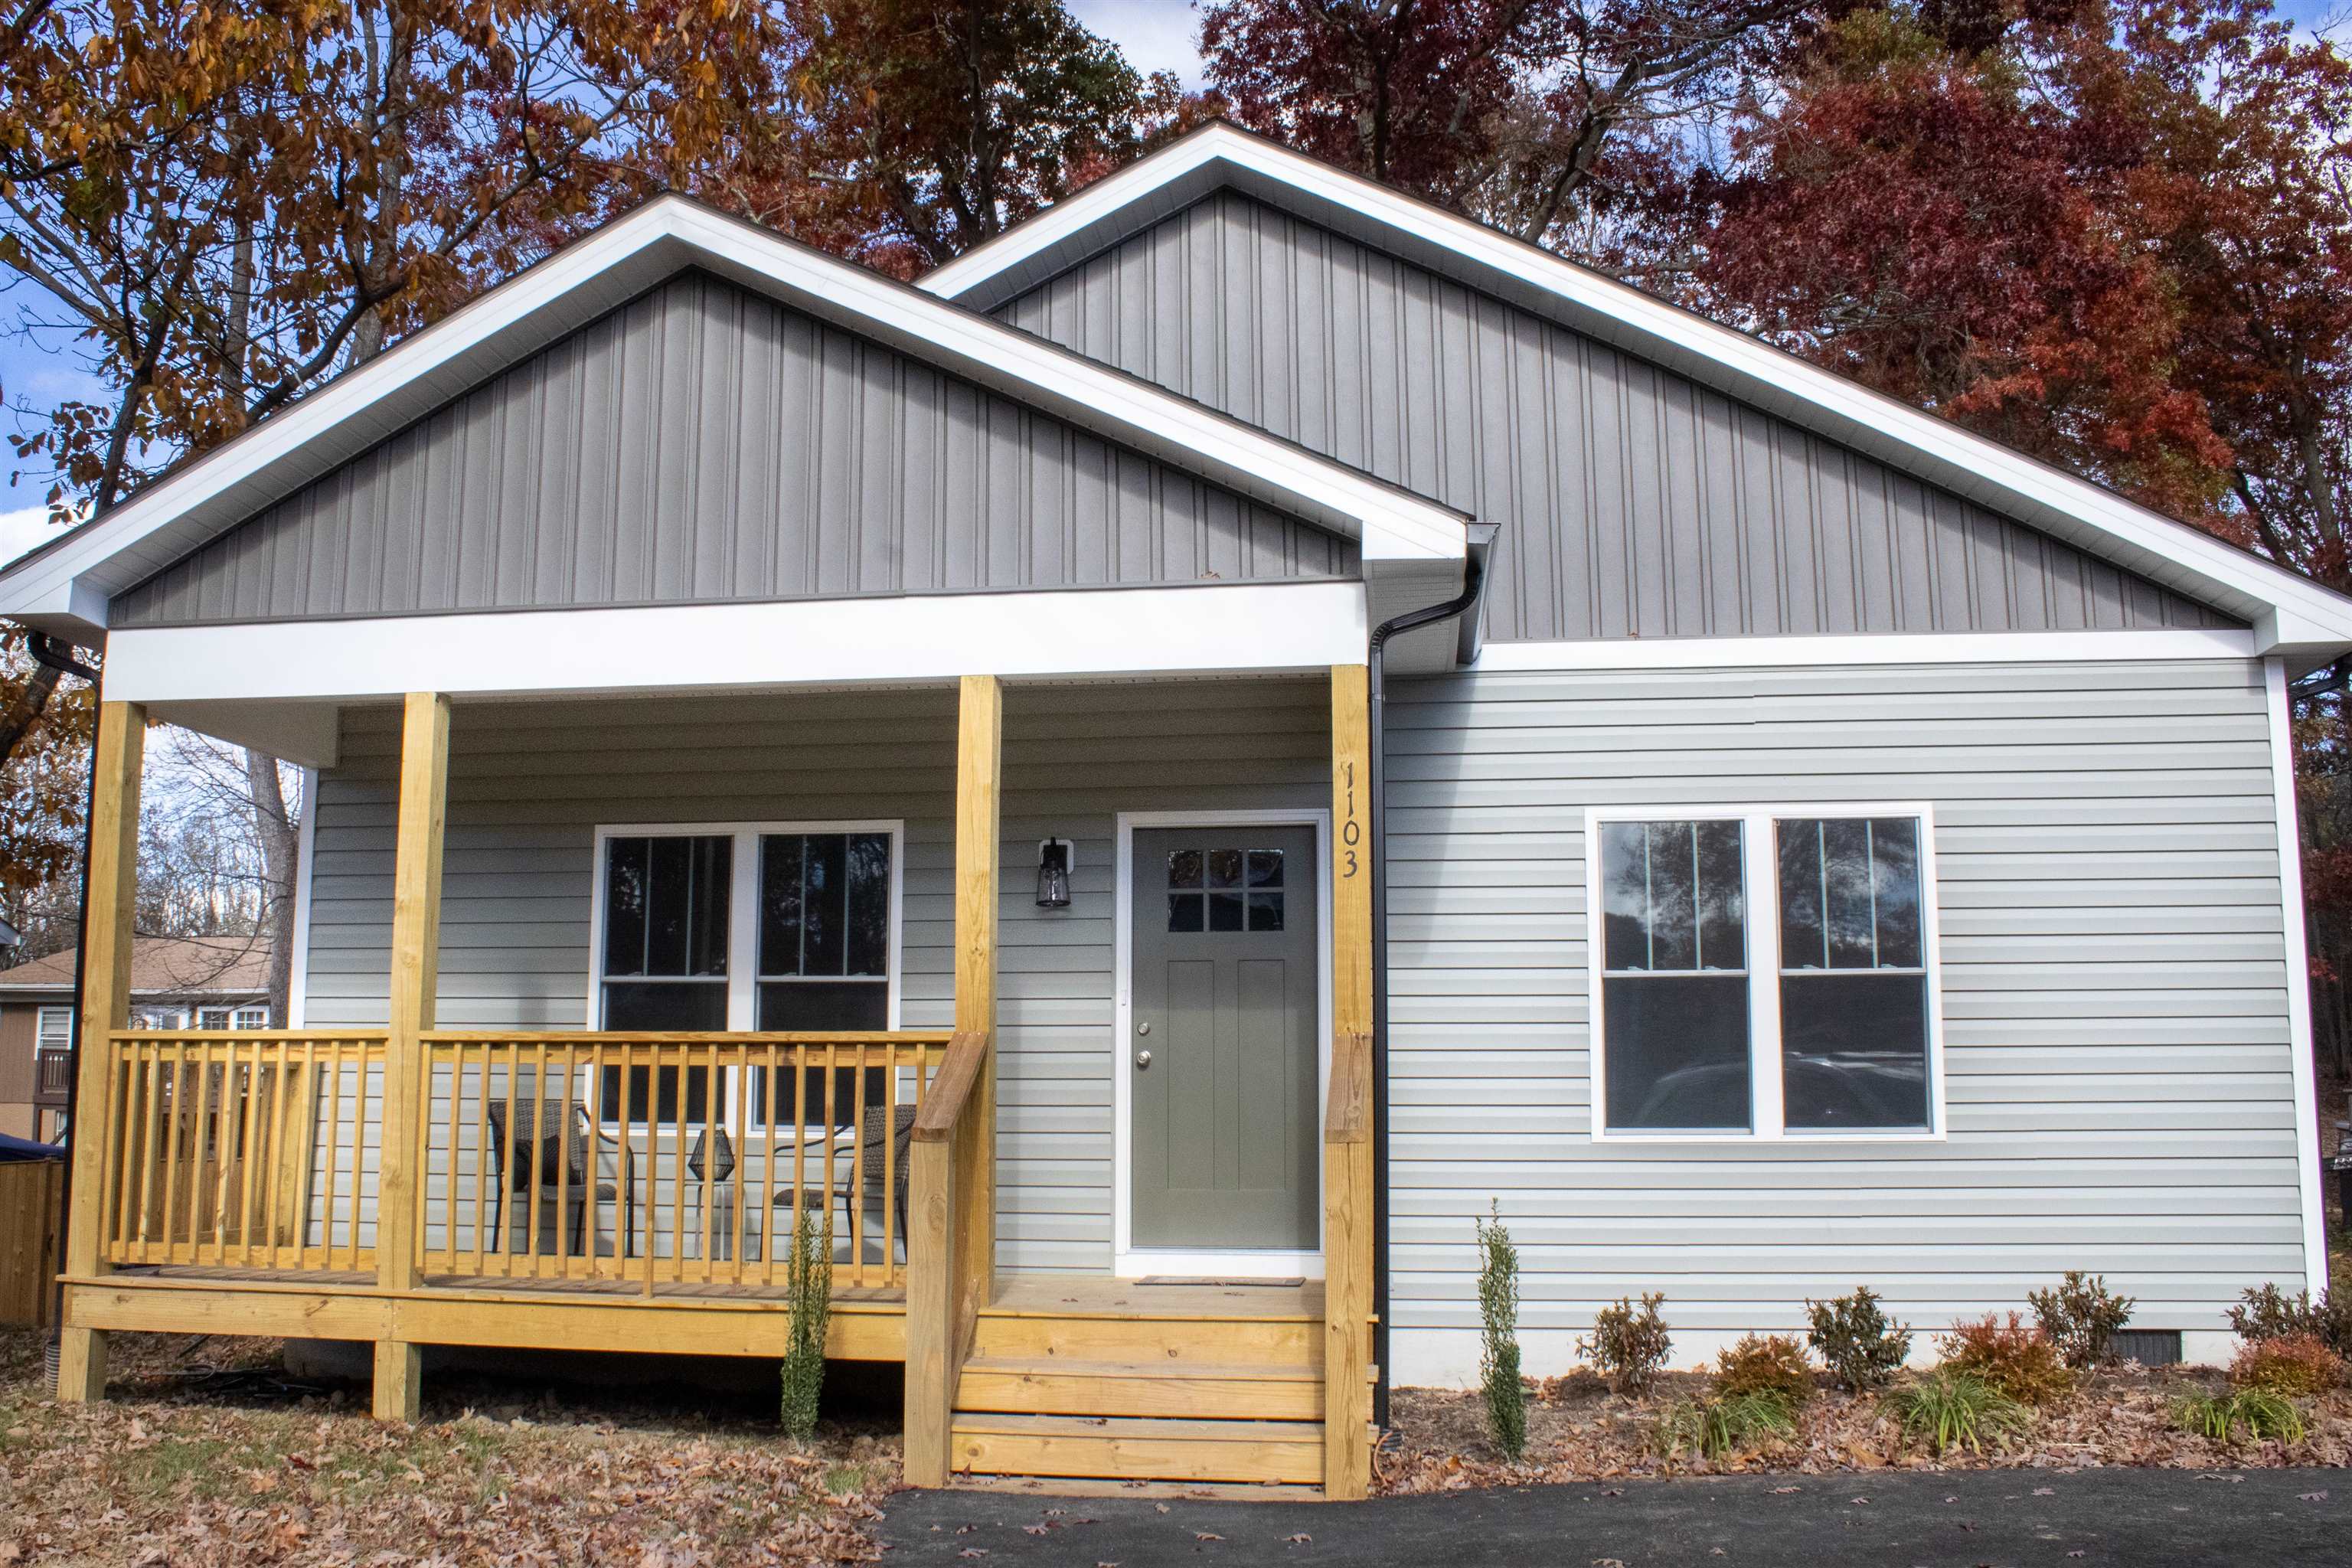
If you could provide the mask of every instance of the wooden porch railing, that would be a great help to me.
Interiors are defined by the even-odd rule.
[[[976,1146],[983,1135],[982,1084],[988,1064],[989,1036],[974,1032],[955,1034],[913,1130],[911,1241],[905,1321],[906,1342],[904,1468],[910,1485],[943,1486],[948,1477],[953,1395],[990,1281],[972,1277],[967,1262],[967,1232],[985,1216],[970,1211],[978,1194],[960,1174],[992,1153]]]
[[[105,1040],[103,1117],[92,1117],[103,1145],[100,1255],[109,1264],[174,1264],[310,1270],[372,1269],[385,1042],[383,1035],[297,1031],[236,1032],[115,1032]]]
[[[948,1031],[732,1034],[484,1034],[441,1030],[423,1034],[417,1230],[420,1268],[428,1278],[577,1279],[641,1282],[647,1296],[667,1284],[778,1286],[787,1279],[790,1241],[804,1211],[832,1226],[835,1289],[902,1286],[909,1239],[900,1215],[909,1176],[904,1147],[950,1038]]]

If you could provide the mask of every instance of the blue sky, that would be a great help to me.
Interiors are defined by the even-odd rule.
[[[1198,18],[1188,0],[1066,0],[1072,13],[1090,28],[1118,43],[1139,70],[1173,69],[1190,85],[1199,85],[1200,61],[1192,42]],[[43,408],[91,390],[91,384],[68,344],[55,333],[31,340],[13,332],[0,341],[0,390],[11,408],[23,404]],[[0,451],[0,563],[38,543],[49,531],[41,521],[42,478],[16,483],[12,456]],[[0,320],[15,322],[26,310],[40,310],[44,301],[21,280],[0,279]],[[2281,0],[2279,11],[2306,26],[2316,26],[2343,9],[2347,0]],[[17,417],[0,411],[0,421],[13,426]]]

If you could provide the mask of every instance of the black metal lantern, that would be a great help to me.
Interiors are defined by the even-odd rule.
[[[1035,904],[1042,909],[1064,909],[1070,904],[1069,874],[1073,847],[1068,840],[1050,838],[1040,843]]]

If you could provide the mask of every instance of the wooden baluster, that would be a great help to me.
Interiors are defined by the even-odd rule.
[[[862,1288],[866,1282],[866,1267],[863,1246],[866,1188],[864,1184],[866,1046],[861,1042],[855,1047],[856,1064],[853,1089],[853,1143],[848,1202],[852,1283]]]
[[[498,1272],[502,1277],[511,1277],[513,1271],[512,1241],[514,1231],[514,1203],[518,1194],[514,1163],[517,1158],[517,1095],[520,1047],[510,1041],[506,1047],[505,1096],[506,1112],[496,1154],[500,1167],[500,1190],[498,1195],[498,1236],[494,1238]]]
[[[120,1102],[110,1104],[107,1124],[108,1191],[101,1207],[100,1250],[104,1262],[121,1262],[128,1254],[128,1226],[131,1164],[140,1117],[135,1070],[125,1072],[136,1059],[136,1050],[124,1044],[108,1042],[109,1094],[110,1103],[120,1091]]]
[[[333,1269],[337,1230],[338,1173],[342,1140],[341,1104],[345,1051],[343,1042],[339,1041],[331,1046],[329,1057],[331,1077],[327,1086],[327,1128],[322,1184],[321,1251],[324,1267]],[[356,1205],[356,1180],[354,1176],[354,1220]],[[357,1268],[355,1258],[351,1266]]]
[[[762,1282],[772,1287],[774,1279],[774,1262],[777,1247],[774,1197],[779,1160],[776,1146],[776,1113],[781,1061],[779,1044],[772,1040],[767,1044],[767,1069],[763,1079],[764,1112],[762,1125],[764,1131],[763,1192],[759,1218],[759,1232],[762,1244],[761,1275]]]
[[[211,1105],[212,1084],[211,1054],[208,1047],[200,1043],[194,1047],[196,1062],[196,1092],[195,1115],[188,1131],[194,1143],[189,1198],[191,1262],[202,1261],[202,1240],[209,1226],[205,1222],[204,1199],[210,1187],[205,1176],[215,1142]]]
[[[163,1154],[161,1206],[153,1201],[156,1131],[151,1127],[148,1191],[143,1196],[141,1221],[143,1242],[151,1226],[161,1232],[162,1262],[173,1262],[176,1227],[172,1221],[178,1184],[183,1124],[188,1110],[188,1099],[183,1081],[185,1066],[185,1045],[175,1042],[158,1046],[157,1078],[162,1079],[168,1061],[169,1082],[159,1082],[157,1121]]]
[[[736,1065],[730,1069],[737,1131],[736,1166],[730,1176],[730,1283],[740,1286],[743,1279],[745,1220],[750,1184],[748,1180],[749,1164],[754,1146],[750,1087],[751,1073],[750,1047],[737,1043],[730,1048]]]
[[[646,1135],[646,1226],[643,1293],[648,1300],[656,1293],[656,1245],[658,1212],[658,1133],[659,1071],[657,1048],[631,1041],[624,1049],[632,1065],[642,1048],[647,1070],[646,1103],[644,1109]]]
[[[807,1146],[806,1140],[812,1127],[809,1072],[814,1047],[804,1044],[794,1046],[794,1071],[795,1080],[794,1112],[796,1122],[794,1150],[794,1184],[793,1209],[793,1245],[796,1247],[808,1191],[806,1182]]]
[[[824,1099],[826,1132],[823,1161],[824,1187],[826,1206],[818,1229],[829,1234],[834,1203],[837,1195],[835,1181],[835,1153],[839,1125],[837,1108],[837,1054],[835,1046],[829,1042],[824,1046]],[[830,1246],[826,1249],[826,1268],[831,1268]]]
[[[281,1038],[272,1043],[273,1058],[270,1070],[271,1111],[269,1117],[268,1160],[264,1214],[264,1233],[269,1251],[269,1266],[273,1270],[281,1268],[281,1205],[284,1156],[289,1139],[286,1123],[288,1082],[290,1055],[289,1043]]]
[[[530,1100],[532,1130],[529,1159],[530,1202],[528,1221],[527,1271],[532,1278],[539,1278],[542,1270],[541,1240],[544,1210],[544,1183],[546,1140],[550,1131],[546,1122],[545,1044],[536,1045]],[[520,1047],[516,1054],[516,1068],[520,1070]]]
[[[886,1047],[884,1054],[888,1065],[885,1078],[883,1163],[881,1207],[883,1229],[882,1281],[887,1288],[898,1284],[895,1253],[897,1175],[896,1131],[900,1086],[899,1047]]]
[[[705,1283],[714,1279],[715,1225],[714,1203],[719,1188],[717,1176],[716,1135],[720,1084],[719,1045],[712,1041],[706,1047],[703,1126],[701,1130],[702,1157],[698,1211],[699,1274]]]
[[[561,1092],[556,1098],[557,1192],[555,1207],[557,1274],[567,1278],[573,1272],[574,1228],[572,1209],[575,1195],[583,1205],[578,1233],[584,1237],[588,1228],[586,1219],[595,1188],[593,1170],[584,1174],[585,1192],[574,1194],[570,1169],[571,1131],[572,1124],[577,1061],[572,1047],[563,1046],[557,1050],[561,1067]],[[545,1084],[541,1082],[542,1100],[546,1098]]]
[[[240,1142],[244,1168],[238,1215],[241,1262],[249,1267],[254,1263],[252,1232],[257,1176],[257,1163],[260,1156],[257,1107],[261,1099],[261,1042],[249,1042],[242,1079],[244,1091],[239,1100],[242,1136]],[[229,1048],[233,1059],[239,1054],[234,1042]]]

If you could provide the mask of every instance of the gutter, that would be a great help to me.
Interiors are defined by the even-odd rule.
[[[1371,1418],[1378,1428],[1388,1426],[1391,1370],[1388,1111],[1389,993],[1384,729],[1385,646],[1391,637],[1459,616],[1455,657],[1464,666],[1475,662],[1482,647],[1487,565],[1498,525],[1489,523],[1468,524],[1464,591],[1456,597],[1391,618],[1371,631],[1369,647],[1369,820],[1372,876],[1371,953],[1373,1197],[1373,1261],[1374,1358],[1378,1370]]]

